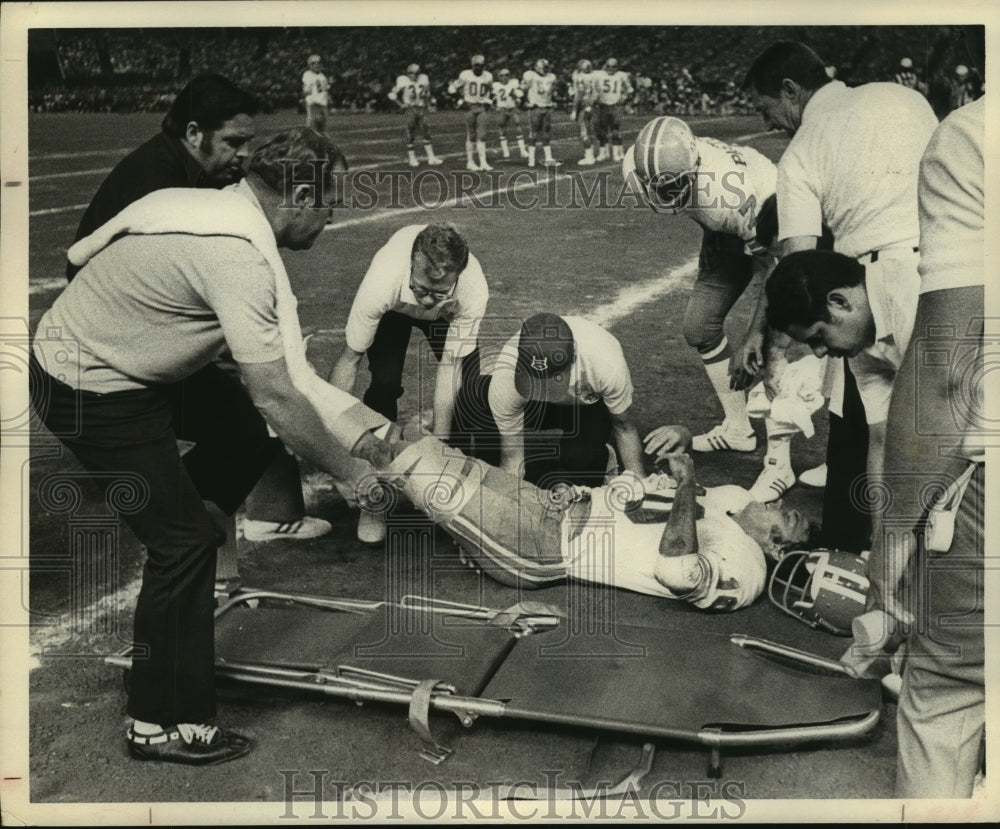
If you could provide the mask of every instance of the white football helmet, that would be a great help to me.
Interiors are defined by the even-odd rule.
[[[867,556],[836,550],[818,549],[811,551],[797,551],[786,554],[775,567],[769,583],[769,597],[776,606],[812,627],[843,636],[851,636],[853,619],[865,611],[869,582],[866,572]]]
[[[413,79],[415,79],[419,73],[420,69],[419,65],[415,63],[411,63],[406,70],[406,74]]]
[[[689,205],[700,161],[696,140],[689,126],[682,119],[663,115],[652,120],[641,129],[631,151],[635,175],[651,208],[658,212],[676,214]]]
[[[510,71],[506,68],[501,68],[498,73],[498,79],[502,82],[507,82],[510,78]]]

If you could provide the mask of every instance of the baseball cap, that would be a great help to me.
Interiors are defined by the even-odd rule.
[[[523,322],[519,335],[517,364],[514,379],[516,391],[524,398],[537,401],[556,402],[564,400],[569,389],[571,368],[575,357],[575,345],[572,332],[563,318],[551,313],[539,313]]]

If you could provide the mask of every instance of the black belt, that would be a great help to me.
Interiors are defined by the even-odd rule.
[[[868,253],[862,255],[859,259],[863,259],[867,258],[872,263],[876,263],[878,260],[880,252],[879,250],[875,250]],[[913,247],[912,250],[915,253],[919,252],[919,247]],[[891,250],[891,248],[885,250]]]

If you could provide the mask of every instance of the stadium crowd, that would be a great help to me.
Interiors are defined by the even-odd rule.
[[[56,45],[60,77],[29,79],[29,107],[32,112],[88,111],[103,112],[158,111],[168,104],[179,81],[198,73],[217,72],[258,93],[263,111],[302,108],[299,80],[302,55],[320,53],[331,80],[332,110],[388,111],[394,108],[386,96],[402,61],[415,60],[430,76],[433,105],[452,108],[458,100],[447,93],[447,81],[467,61],[468,43],[478,43],[493,71],[505,66],[518,78],[539,56],[548,59],[556,74],[555,103],[563,109],[571,104],[571,75],[578,59],[586,58],[599,65],[613,55],[634,80],[635,92],[626,109],[637,114],[722,115],[752,113],[747,95],[740,88],[742,68],[767,40],[760,29],[736,27],[620,27],[609,29],[557,26],[528,29],[520,27],[425,27],[414,38],[410,54],[399,56],[399,29],[371,27],[318,34],[304,28],[266,29],[143,30],[140,34],[71,30],[58,31]],[[837,77],[851,85],[893,78],[900,56],[911,55],[932,93],[950,84],[952,71],[962,60],[954,56],[955,44],[945,35],[928,49],[925,27],[871,29],[863,28],[776,27],[773,34],[807,41],[836,65]]]

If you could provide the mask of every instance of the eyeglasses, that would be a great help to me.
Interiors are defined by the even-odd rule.
[[[437,291],[428,289],[414,282],[412,274],[409,283],[409,288],[416,298],[431,297],[437,302],[441,302],[451,298],[455,293],[457,286],[457,279],[448,291]]]

